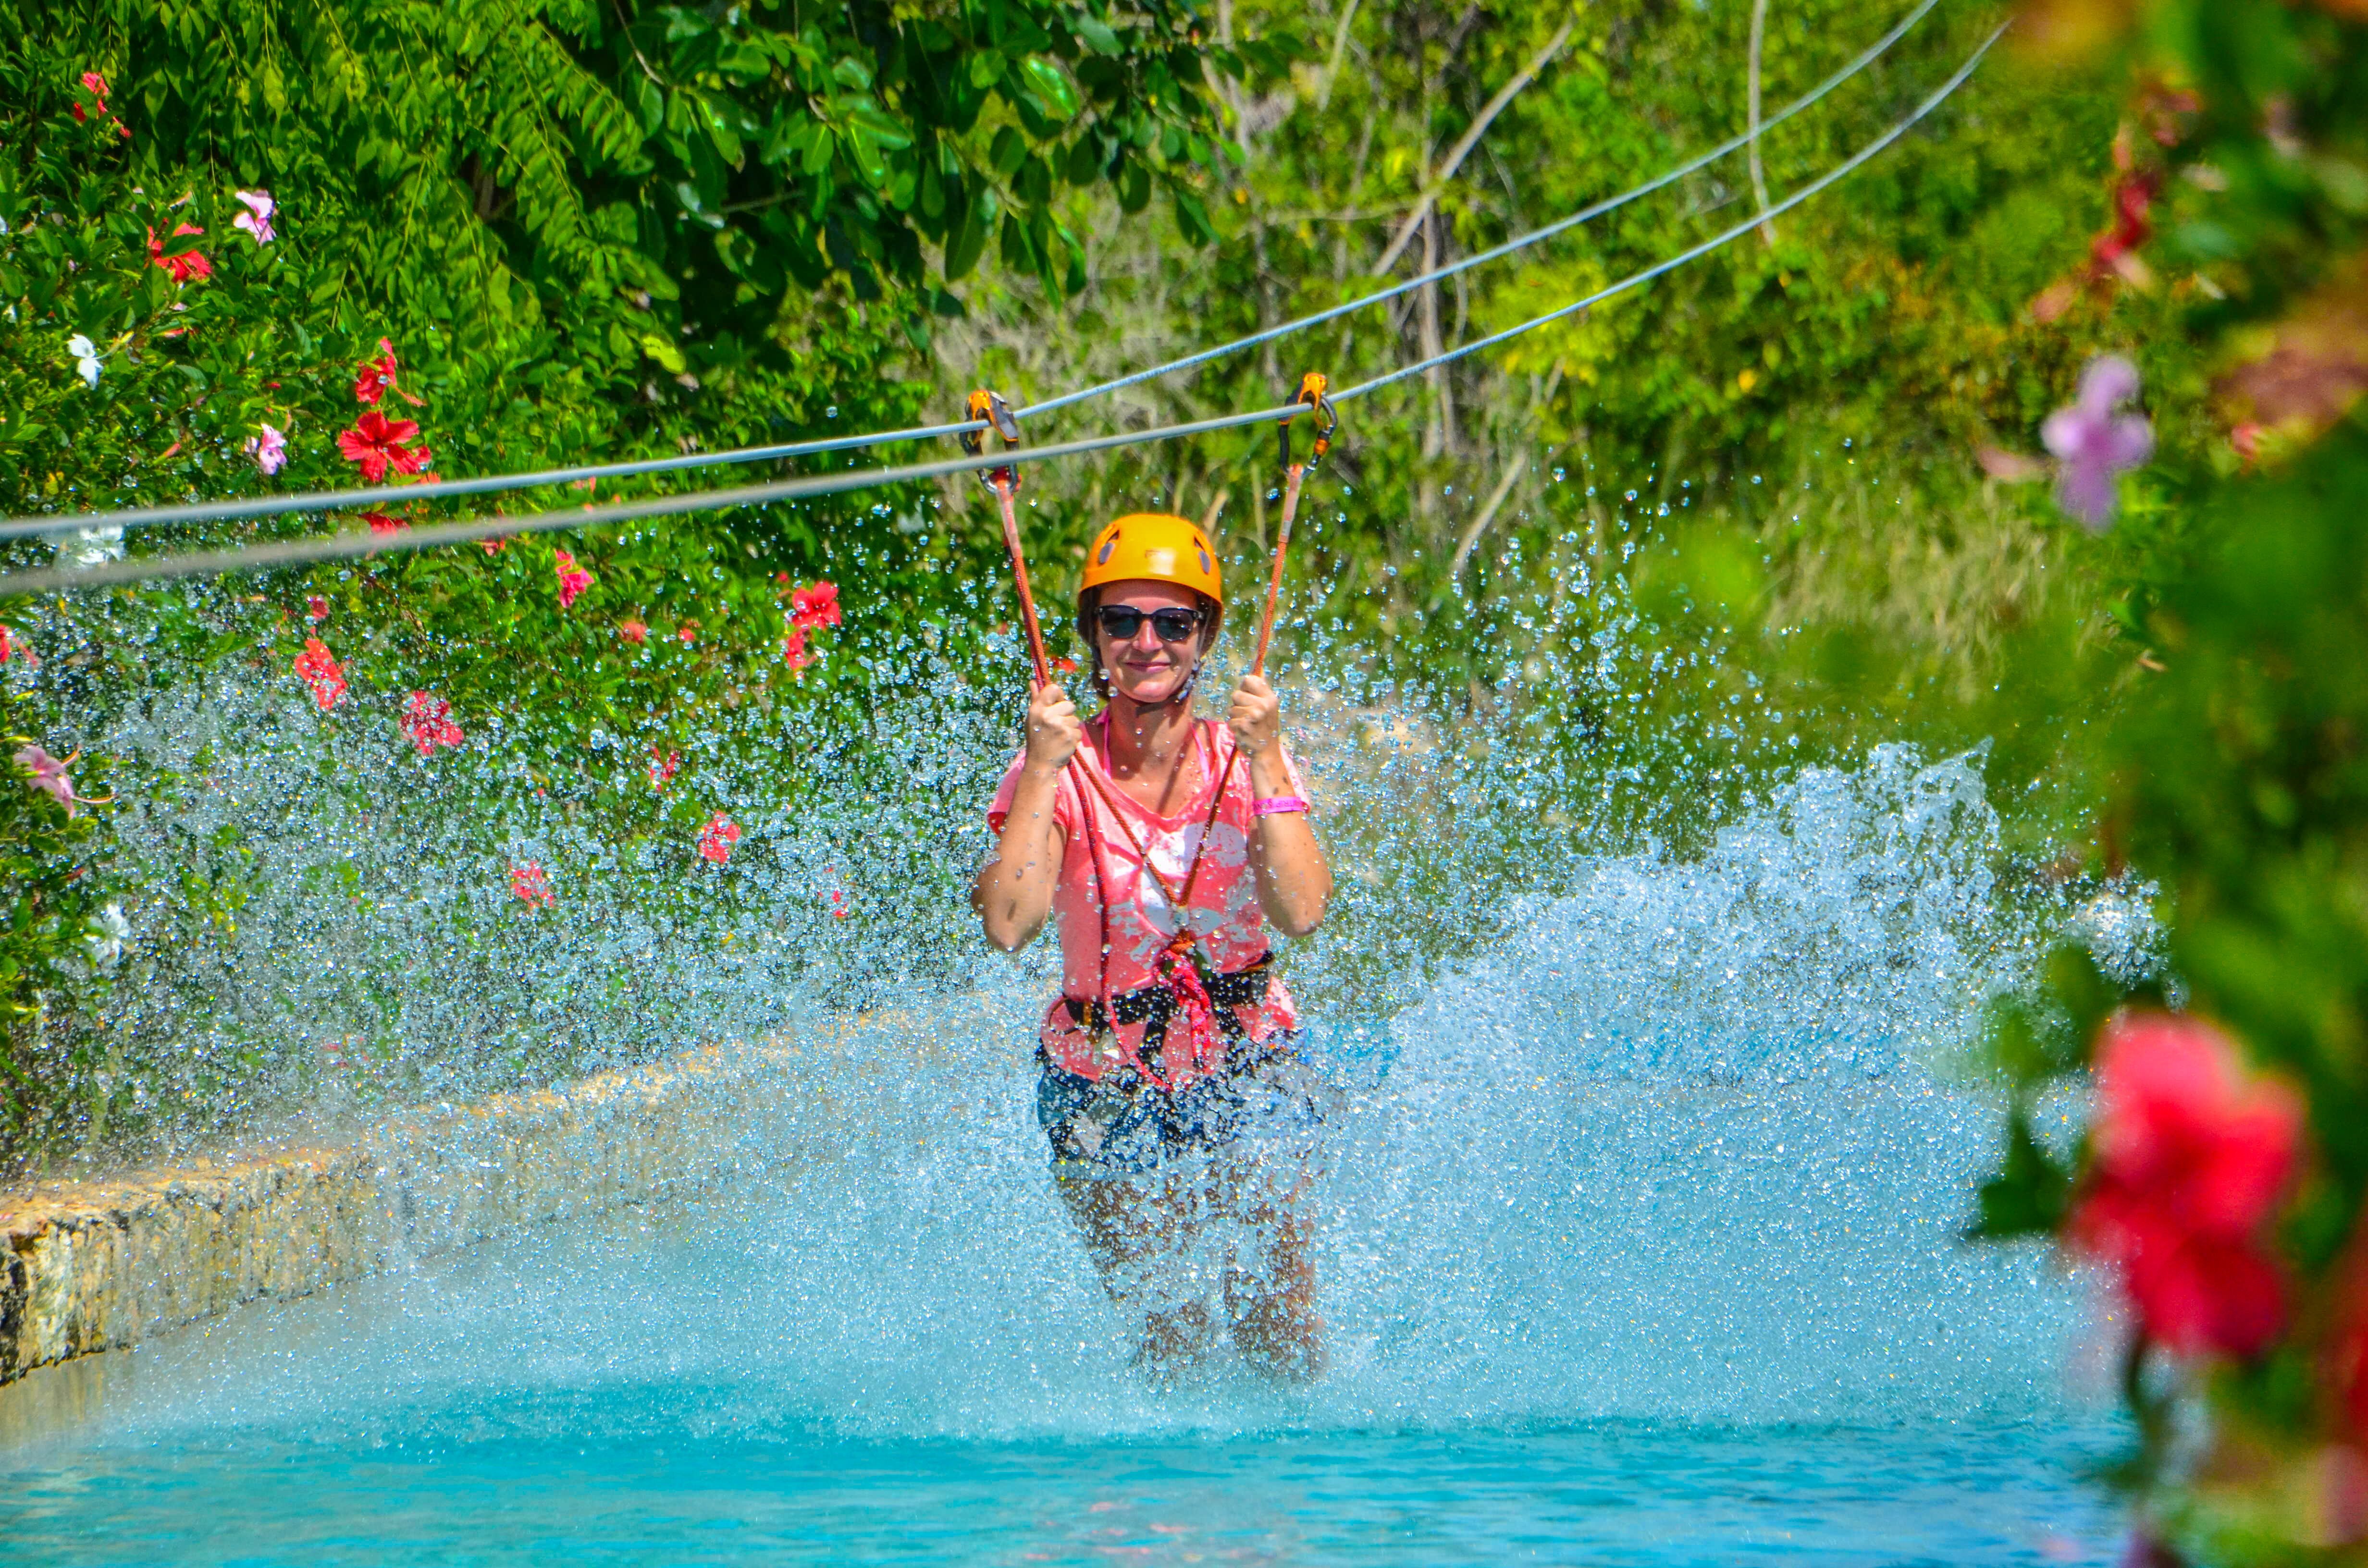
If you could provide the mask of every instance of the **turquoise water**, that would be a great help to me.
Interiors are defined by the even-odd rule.
[[[796,1146],[751,1136],[740,1176],[700,1199],[622,1210],[432,1258],[303,1301],[268,1304],[0,1391],[0,1533],[18,1561],[63,1563],[1042,1562],[2106,1563],[2116,1512],[2085,1474],[2120,1441],[2085,1370],[2111,1358],[2085,1286],[2034,1249],[1966,1246],[1960,1236],[1993,1150],[1998,1108],[1936,1070],[2032,935],[1989,914],[1987,824],[1962,764],[1875,780],[1816,776],[1693,861],[1612,860],[1519,910],[1503,937],[1393,1017],[1335,1033],[1317,1251],[1333,1369],[1310,1389],[1269,1387],[1222,1353],[1206,1373],[1163,1392],[1130,1368],[1133,1331],[1104,1300],[1050,1189],[1021,1046],[1042,977],[901,1016],[784,1074],[777,1103]]]

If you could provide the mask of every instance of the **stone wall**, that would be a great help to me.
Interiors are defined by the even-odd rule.
[[[118,1347],[257,1298],[300,1296],[387,1266],[574,1214],[674,1196],[712,1186],[738,1171],[802,1158],[828,1129],[830,1072],[813,1072],[815,1057],[844,1052],[855,1023],[819,1027],[799,1038],[703,1048],[658,1064],[598,1075],[559,1090],[509,1095],[397,1119],[343,1146],[290,1148],[0,1195],[0,1382],[73,1358]]]

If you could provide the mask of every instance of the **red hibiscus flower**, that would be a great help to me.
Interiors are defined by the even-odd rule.
[[[564,550],[554,551],[554,565],[559,578],[561,605],[564,609],[571,607],[577,597],[595,582],[592,575],[579,566],[571,553]]]
[[[687,648],[695,644],[697,629],[695,623],[686,622],[679,626],[675,635]]]
[[[330,612],[329,602],[323,596],[308,596],[306,619],[316,624],[328,619]]]
[[[678,754],[665,750],[654,742],[648,770],[649,779],[653,790],[661,790],[677,773],[680,761]]]
[[[646,645],[648,630],[645,623],[636,619],[630,619],[619,624],[619,635],[629,643],[638,646]]]
[[[416,473],[433,456],[426,446],[408,446],[420,432],[416,420],[391,420],[374,409],[360,415],[354,428],[337,436],[338,451],[348,460],[359,466],[365,479],[373,483],[382,481],[390,467],[404,474]]]
[[[370,530],[376,533],[391,533],[403,530],[410,525],[404,521],[381,512],[369,511],[361,515]]]
[[[2098,1100],[2090,1172],[2066,1228],[2072,1245],[2115,1267],[2147,1335],[2182,1354],[2256,1355],[2278,1335],[2285,1322],[2285,1280],[2261,1233],[2294,1170],[2302,1125],[2301,1104],[2285,1085],[2245,1074],[2232,1044],[2213,1027],[2190,1017],[2142,1011],[2120,1015],[2107,1024],[2097,1055]]]
[[[5,625],[0,625],[0,665],[5,665],[14,656],[17,649],[12,630]]]
[[[153,264],[166,271],[176,284],[211,278],[211,263],[203,255],[194,250],[170,256],[165,255],[165,242],[158,239],[151,227],[148,231],[148,246]],[[183,222],[175,228],[174,237],[203,234],[204,229]]]
[[[843,622],[837,585],[827,581],[818,581],[811,585],[794,589],[791,594],[792,624],[802,630],[838,626]]]
[[[537,861],[529,861],[510,869],[511,891],[515,896],[526,903],[530,911],[551,906],[555,903],[555,897],[550,887],[544,868]]]
[[[318,706],[324,711],[333,710],[347,688],[339,665],[324,642],[316,637],[307,637],[303,650],[294,661],[294,674],[307,686]]]
[[[352,392],[359,404],[370,405],[378,403],[386,391],[396,384],[397,362],[390,340],[382,337],[379,342],[380,355],[377,359],[363,361],[358,368]]]
[[[408,698],[401,722],[402,731],[422,757],[430,756],[438,746],[458,747],[465,738],[463,732],[451,721],[450,702],[416,689]]]
[[[712,816],[703,829],[699,839],[698,851],[702,858],[720,864],[728,860],[733,847],[741,836],[742,829],[720,811]]]
[[[783,644],[783,657],[789,667],[802,678],[803,670],[814,663],[814,655],[808,651],[804,628],[793,623],[786,635]]]

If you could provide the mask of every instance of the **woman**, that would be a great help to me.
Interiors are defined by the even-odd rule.
[[[1198,528],[1181,517],[1141,513],[1117,519],[1094,540],[1079,592],[1077,621],[1105,706],[1088,724],[1058,685],[1045,685],[1030,701],[1025,748],[1008,771],[987,819],[999,842],[973,892],[988,940],[1008,952],[1025,947],[1057,912],[1064,985],[1040,1027],[1038,1117],[1051,1140],[1056,1184],[1114,1301],[1144,1316],[1140,1361],[1157,1375],[1174,1375],[1207,1351],[1218,1333],[1207,1299],[1215,1286],[1239,1353],[1273,1376],[1312,1380],[1325,1365],[1304,1193],[1317,1112],[1299,1061],[1296,1013],[1270,962],[1264,925],[1300,937],[1321,923],[1330,889],[1330,869],[1309,827],[1303,787],[1281,743],[1278,699],[1264,679],[1245,676],[1224,723],[1192,717],[1192,688],[1222,621],[1223,594],[1214,554]]]

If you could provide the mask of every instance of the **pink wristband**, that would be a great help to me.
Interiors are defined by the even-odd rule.
[[[1258,816],[1284,813],[1304,813],[1309,811],[1309,804],[1304,798],[1293,796],[1258,798],[1254,801],[1254,813]]]

